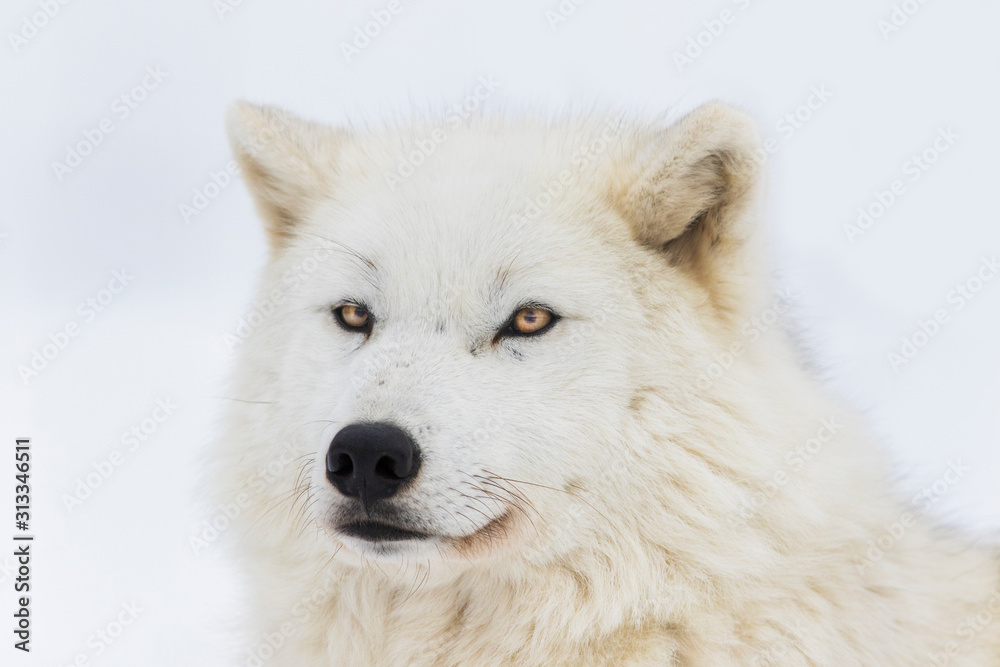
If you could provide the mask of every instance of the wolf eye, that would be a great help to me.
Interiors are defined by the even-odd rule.
[[[551,310],[540,306],[526,306],[515,312],[508,322],[498,333],[495,340],[508,336],[532,336],[540,334],[551,328],[558,318]]]
[[[363,306],[355,304],[346,304],[341,306],[334,308],[334,314],[339,324],[346,330],[368,334],[371,330],[371,325],[372,319],[370,314],[367,309]]]
[[[548,326],[552,319],[552,313],[544,309],[533,307],[520,309],[516,314],[512,322],[513,327],[520,333],[525,334],[534,334],[539,332]]]

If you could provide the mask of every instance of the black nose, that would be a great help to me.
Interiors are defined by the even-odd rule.
[[[327,454],[327,478],[345,497],[359,497],[367,511],[374,502],[394,495],[405,483],[416,475],[420,464],[419,450],[410,436],[399,427],[386,423],[359,423],[346,426],[335,435]]]

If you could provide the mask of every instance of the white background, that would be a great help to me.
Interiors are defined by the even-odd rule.
[[[958,312],[948,292],[974,275],[983,259],[1000,252],[997,206],[999,7],[984,0],[907,2],[914,14],[891,35],[878,29],[894,12],[891,0],[808,3],[785,0],[646,3],[590,0],[552,27],[558,2],[402,2],[403,10],[349,63],[340,49],[384,2],[246,1],[223,15],[212,2],[69,2],[24,44],[10,44],[40,8],[37,0],[6,0],[2,16],[0,134],[0,336],[0,542],[13,534],[13,438],[33,438],[33,652],[27,657],[11,649],[13,600],[9,548],[0,548],[0,653],[3,664],[68,665],[82,653],[96,665],[223,665],[218,628],[233,616],[236,581],[211,547],[196,556],[187,541],[209,514],[195,502],[202,453],[213,436],[232,356],[223,340],[247,309],[266,248],[248,196],[238,178],[187,222],[178,211],[230,160],[222,123],[225,107],[238,98],[276,104],[325,121],[363,123],[446,107],[470,94],[479,76],[492,76],[502,84],[488,104],[510,110],[584,108],[594,104],[655,113],[720,98],[748,109],[779,148],[769,159],[771,228],[778,288],[792,290],[795,321],[819,373],[866,415],[891,452],[901,484],[914,493],[937,480],[954,460],[972,468],[934,506],[941,518],[987,534],[1000,526],[1000,279],[990,282]],[[950,319],[911,361],[894,371],[886,357],[940,307]],[[896,178],[907,189],[864,234],[849,242],[844,228]],[[80,506],[69,512],[62,499],[117,448],[125,460]],[[60,182],[52,166],[106,117],[115,129]],[[906,161],[932,144],[938,129],[950,127],[960,137],[915,183],[903,172]],[[17,370],[71,321],[81,329],[38,376],[24,382]],[[143,608],[137,620],[99,657],[87,640],[131,601]],[[121,437],[168,397],[178,409],[133,453],[122,446]],[[78,304],[101,293],[117,269],[135,277],[91,323],[78,314]],[[112,103],[142,82],[147,66],[168,74],[124,119],[114,113]],[[791,136],[776,124],[807,101],[814,86],[833,94]],[[702,53],[681,68],[673,57],[701,33]],[[731,20],[716,37],[706,28],[725,10]]]

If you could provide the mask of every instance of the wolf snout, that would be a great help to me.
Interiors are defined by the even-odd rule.
[[[419,448],[409,434],[397,426],[387,423],[355,423],[342,428],[332,440],[326,459],[327,478],[336,489],[346,497],[358,498],[369,512],[373,503],[392,496],[417,474],[420,464]]]

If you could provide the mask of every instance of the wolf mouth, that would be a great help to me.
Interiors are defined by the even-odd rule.
[[[423,532],[417,531],[378,521],[366,520],[351,523],[339,526],[336,530],[348,536],[372,542],[385,542],[429,539],[433,536]]]
[[[461,550],[472,550],[505,535],[510,518],[510,513],[506,512],[470,534],[457,536],[434,534],[407,528],[390,523],[370,519],[354,521],[337,526],[335,530],[343,535],[375,544],[393,542],[442,539]]]

